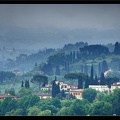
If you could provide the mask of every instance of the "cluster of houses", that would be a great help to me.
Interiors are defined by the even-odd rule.
[[[57,84],[59,83],[60,89],[60,91],[64,90],[66,94],[71,94],[77,98],[78,99],[82,99],[82,93],[84,89],[78,89],[78,86],[76,85],[69,84],[65,83],[62,81],[56,81],[56,85]],[[108,94],[112,92],[113,92],[114,89],[119,88],[120,88],[120,82],[119,82],[112,84],[110,89],[107,85],[89,85],[89,88],[91,88],[101,92],[107,92]],[[39,97],[42,99],[52,98],[53,97],[49,94],[39,94]],[[44,91],[45,90],[52,90],[52,85],[49,85],[49,84],[45,86],[40,89]]]
[[[60,91],[64,90],[66,94],[71,94],[77,98],[78,99],[82,99],[82,93],[84,89],[78,89],[78,86],[76,85],[69,84],[62,82],[64,81],[58,81],[57,79],[56,84],[60,83],[59,84],[60,88]],[[90,88],[97,90],[101,92],[105,92],[105,90],[108,94],[112,92],[113,92],[114,89],[119,88],[120,88],[120,82],[118,82],[113,84],[112,83],[111,88],[107,88],[109,87],[106,85],[89,85],[89,89]],[[48,93],[42,93],[40,94],[35,94],[37,95],[41,98],[39,99],[45,99],[52,98],[52,95]],[[41,87],[42,92],[43,91],[47,91],[46,90],[50,91],[48,90],[52,91],[52,85],[50,84],[45,85],[47,86]],[[18,99],[17,98],[16,96],[11,96],[10,94],[6,94],[4,95],[0,95],[0,99],[4,99],[9,96],[10,96],[14,99]]]

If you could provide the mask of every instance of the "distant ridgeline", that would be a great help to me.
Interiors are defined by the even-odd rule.
[[[108,48],[104,46],[100,45],[88,45],[90,46],[85,46],[82,48],[80,48],[80,54],[85,55],[96,55],[97,56],[103,53],[105,54],[109,54],[110,53]]]

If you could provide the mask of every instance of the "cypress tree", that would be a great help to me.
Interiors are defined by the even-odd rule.
[[[76,54],[76,58],[79,59],[79,52],[77,50]]]
[[[21,87],[24,87],[24,82],[22,81]]]
[[[100,78],[101,72],[101,63],[99,61],[98,68],[98,75]]]
[[[86,62],[84,68],[84,73],[88,74],[88,65],[87,67]]]
[[[120,54],[120,45],[117,41],[115,44],[114,53],[115,54],[117,55]]]
[[[93,78],[94,80],[93,75],[93,65],[92,63],[91,69],[90,82],[91,86],[93,83]]]
[[[78,89],[83,89],[83,80],[81,76],[79,76],[78,79]]]
[[[57,94],[61,93],[60,92],[59,82],[57,86],[56,81],[57,79],[55,75],[55,80],[53,80],[52,85],[52,97],[55,98]]]
[[[87,74],[87,78],[85,80],[85,88],[89,88],[89,85],[90,83],[88,75]]]
[[[101,73],[100,81],[100,85],[105,85],[106,83],[104,75],[104,73]]]
[[[105,59],[104,61],[103,59],[102,64],[102,71],[100,72],[104,72],[103,73],[108,70],[108,65]]]
[[[98,85],[98,81],[97,74],[95,74],[94,85]]]
[[[30,87],[29,82],[29,80],[25,80],[25,88],[29,88]]]
[[[55,84],[56,86],[55,79],[52,84],[52,97],[54,98],[56,94],[55,91]]]
[[[73,57],[72,58],[74,62],[75,59],[75,51],[73,51]]]
[[[70,55],[70,61],[72,64],[73,58],[73,54],[71,50]]]

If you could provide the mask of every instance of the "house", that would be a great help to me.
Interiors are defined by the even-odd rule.
[[[89,89],[90,88],[97,90],[101,92],[105,92],[104,91],[110,92],[110,90],[107,85],[89,85]]]
[[[52,98],[52,95],[47,93],[40,93],[42,94],[37,94],[37,97],[38,95],[40,99],[47,99]]]
[[[56,85],[57,84],[59,83],[60,89],[60,91],[64,90],[65,91],[69,91],[71,89],[77,89],[77,87],[78,86],[69,84],[62,82],[64,81],[56,81]]]
[[[1,96],[0,94],[0,99],[5,99],[7,97],[11,97],[13,99],[19,99],[15,96],[13,96],[9,94],[2,94]]]
[[[120,83],[115,84],[111,85],[111,91],[112,93],[114,89],[119,88],[120,88]]]
[[[78,99],[82,99],[82,95],[83,89],[70,89],[69,93],[76,97]]]
[[[45,91],[46,90],[50,90],[51,92],[52,88],[52,85],[48,84],[49,85],[46,85],[42,87],[41,86],[41,90]]]

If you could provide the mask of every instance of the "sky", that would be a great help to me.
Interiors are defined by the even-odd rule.
[[[29,42],[30,48],[35,48],[56,47],[60,47],[64,45],[64,43],[73,43],[81,41],[86,42],[90,44],[97,43],[101,44],[114,43],[117,41],[120,41],[120,34],[119,36],[120,28],[120,5],[118,4],[0,4],[0,27],[3,29],[0,29],[0,42],[3,42],[5,46],[5,44],[9,43],[9,46],[15,47],[13,45],[21,47],[19,46],[28,47],[25,45]],[[20,38],[19,36],[16,32],[19,28]],[[25,34],[26,32],[25,39],[26,40],[23,40],[24,38],[23,34]],[[36,41],[36,45],[32,43]],[[79,34],[81,35],[79,38]],[[20,32],[21,29],[21,34]],[[12,40],[12,45],[11,43]]]

